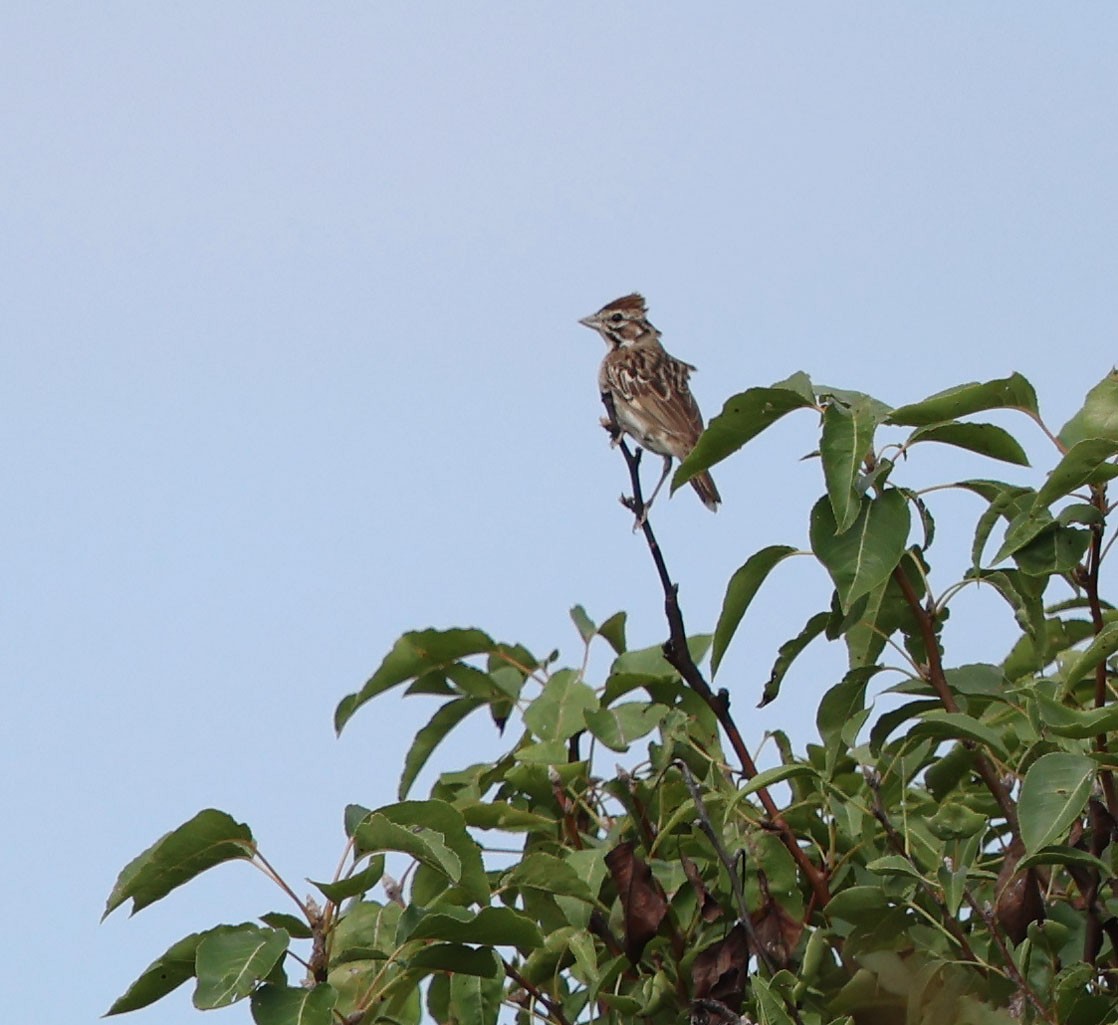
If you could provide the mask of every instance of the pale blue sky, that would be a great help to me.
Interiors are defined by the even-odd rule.
[[[662,639],[661,603],[646,552],[616,501],[625,471],[599,428],[595,374],[602,343],[576,320],[623,292],[643,290],[669,350],[700,367],[692,385],[709,417],[730,393],[802,370],[830,384],[867,389],[898,405],[960,381],[1025,372],[1057,427],[1114,360],[1118,270],[1118,10],[1112,4],[807,4],[58,3],[12,5],[0,24],[0,213],[3,340],[0,659],[6,696],[0,760],[7,838],[1,856],[9,939],[0,970],[10,1021],[92,1021],[157,953],[189,931],[288,907],[248,868],[230,865],[139,915],[96,922],[119,868],[160,834],[209,805],[249,821],[270,860],[293,880],[330,875],[340,850],[342,805],[392,801],[405,744],[433,706],[391,698],[359,714],[339,742],[330,729],[335,702],[360,684],[404,629],[467,624],[578,660],[567,608],[579,601],[598,619],[626,607],[634,643]],[[806,512],[821,487],[809,417],[780,427],[715,473],[726,504],[714,518],[686,491],[657,511],[657,525],[693,631],[711,629],[731,570],[767,543],[806,544]],[[774,707],[751,714],[777,645],[828,599],[821,571],[804,559],[779,571],[768,613],[747,622],[718,679],[734,691],[750,741],[777,725],[812,738],[811,712],[842,652],[809,657]],[[963,458],[909,463],[910,483],[998,473],[998,467]],[[186,988],[132,1020],[173,1025],[197,1020]],[[501,749],[480,719],[469,749],[448,750],[444,767]],[[999,657],[976,632],[959,631],[952,661]],[[206,1020],[249,1021],[244,1005]],[[990,604],[990,629],[1008,629],[1004,611]],[[965,498],[940,514],[978,512]]]

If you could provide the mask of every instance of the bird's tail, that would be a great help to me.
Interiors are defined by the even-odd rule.
[[[718,506],[722,500],[717,488],[709,472],[705,471],[689,479],[691,484],[706,507],[713,512],[717,511]]]

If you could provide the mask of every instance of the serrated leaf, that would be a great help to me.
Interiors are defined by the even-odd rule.
[[[669,711],[666,706],[647,702],[628,702],[585,713],[585,722],[591,733],[611,750],[618,752],[627,751],[632,742],[654,731]]]
[[[757,707],[763,707],[777,698],[783,680],[794,660],[810,643],[824,631],[830,619],[830,612],[820,612],[812,616],[798,634],[781,645],[769,677],[764,686],[762,697]]]
[[[1021,445],[1009,432],[993,424],[948,422],[919,428],[912,433],[905,443],[906,449],[919,442],[936,442],[960,448],[1015,465],[1029,466],[1028,457]]]
[[[523,914],[507,907],[485,907],[474,916],[463,919],[449,915],[444,909],[425,912],[408,935],[411,940],[428,939],[488,946],[514,946],[524,954],[543,944],[543,936],[537,924]]]
[[[207,933],[201,932],[190,934],[175,943],[151,963],[106,1012],[107,1016],[133,1011],[151,1004],[168,994],[195,975],[195,957],[198,944]]]
[[[1039,413],[1035,391],[1027,379],[1016,372],[1009,377],[985,382],[974,382],[957,386],[931,396],[919,402],[894,409],[886,421],[892,424],[917,427],[935,424],[989,409],[1004,408],[1018,409],[1035,415]]]
[[[463,697],[446,702],[437,710],[427,724],[418,731],[406,755],[398,789],[398,797],[401,801],[406,797],[413,783],[435,749],[467,715],[487,703],[479,698]]]
[[[593,689],[583,682],[574,670],[564,669],[553,674],[537,697],[528,705],[523,714],[523,722],[540,741],[565,741],[575,733],[585,728],[584,713],[599,708],[599,700]]]
[[[1081,813],[1089,797],[1096,770],[1095,762],[1087,756],[1063,752],[1051,752],[1040,757],[1028,770],[1022,783],[1018,808],[1021,836],[1028,856],[1060,838]]]
[[[756,552],[735,572],[729,581],[714,635],[712,659],[712,677],[716,675],[723,656],[747,609],[764,581],[775,566],[797,552],[794,547],[782,545],[773,545]]]
[[[869,593],[887,579],[899,563],[904,553],[910,527],[909,505],[899,491],[891,489],[875,499],[863,497],[858,516],[851,528],[842,534],[837,533],[833,511],[827,498],[820,499],[812,509],[810,532],[812,550],[827,569],[835,585],[843,610],[848,611],[857,599]]]
[[[133,860],[122,870],[107,901],[102,919],[131,897],[133,901],[132,915],[151,904],[204,871],[226,861],[251,859],[255,853],[255,846],[250,828],[224,812],[214,809],[206,809],[163,837]]]
[[[288,947],[289,939],[286,931],[245,924],[239,926],[219,927],[209,932],[199,943],[196,954],[197,984],[193,999],[194,1005],[199,1009],[211,1009],[226,1006],[249,995],[259,982],[268,976]]]
[[[713,418],[692,451],[676,470],[671,485],[672,493],[697,474],[723,460],[791,411],[802,408],[813,408],[814,402],[798,391],[788,388],[759,388],[749,389],[732,397],[726,401],[720,414]]]
[[[460,629],[438,630],[430,629],[406,633],[400,637],[376,671],[359,691],[344,697],[335,710],[335,729],[339,734],[357,709],[377,695],[433,669],[444,667],[465,657],[492,651],[497,645],[486,633],[475,629]]]
[[[1079,441],[1068,450],[1057,465],[1050,473],[1037,495],[1038,504],[1047,505],[1082,486],[1111,479],[1118,473],[1118,467],[1107,461],[1118,453],[1118,439],[1100,438],[1090,438]]]
[[[820,454],[829,498],[839,534],[844,533],[856,521],[860,507],[860,496],[856,486],[867,454],[871,449],[878,420],[876,401],[859,394],[849,404],[836,401],[829,402],[824,412],[820,446]]]
[[[251,1009],[254,1022],[258,1025],[332,1025],[334,1008],[339,994],[330,984],[320,984],[312,988],[279,986],[265,983],[251,995]]]
[[[339,903],[347,898],[364,894],[379,882],[384,873],[385,859],[383,854],[372,856],[366,868],[347,877],[331,883],[308,880],[329,900],[335,903]]]
[[[1086,439],[1106,439],[1118,442],[1118,371],[1113,370],[1087,393],[1084,405],[1064,426],[1059,433],[1060,440],[1070,449]]]

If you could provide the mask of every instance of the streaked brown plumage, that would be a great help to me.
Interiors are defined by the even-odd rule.
[[[673,458],[683,460],[693,449],[703,429],[703,418],[688,385],[693,366],[670,356],[660,343],[660,332],[648,321],[646,303],[641,295],[634,293],[613,301],[591,316],[581,319],[580,323],[597,331],[609,347],[599,371],[599,386],[602,393],[612,396],[619,426],[642,447],[663,457],[665,461],[663,474],[646,506],[650,506],[671,468]],[[690,482],[706,506],[715,512],[721,499],[710,473],[704,472],[692,478]]]

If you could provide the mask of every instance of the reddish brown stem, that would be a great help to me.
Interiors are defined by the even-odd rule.
[[[933,688],[947,712],[956,714],[959,709],[946,677],[941,659],[933,614],[923,606],[902,567],[898,565],[894,571],[893,576],[918,623],[927,656],[927,663],[922,672],[925,679]],[[972,740],[963,740],[962,744],[974,754],[975,768],[1001,809],[1015,836],[1019,836],[1019,828],[1015,806],[994,765]]]
[[[1091,539],[1086,577],[1084,583],[1091,615],[1093,629],[1096,636],[1103,628],[1104,622],[1099,593],[1099,577],[1102,559],[1102,545],[1104,525],[1098,524],[1091,527]],[[1095,749],[1103,758],[1104,766],[1099,773],[1108,811],[1113,817],[1118,818],[1118,795],[1112,770],[1105,767],[1108,744],[1107,735],[1103,733],[1095,737]],[[1100,661],[1095,670],[1095,708],[1103,708],[1107,701],[1107,668],[1105,659]],[[1104,517],[1107,509],[1105,485],[1092,486],[1092,503]]]

